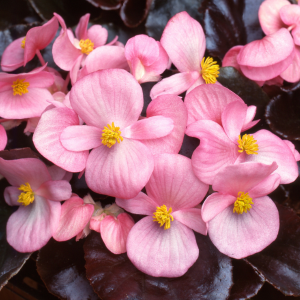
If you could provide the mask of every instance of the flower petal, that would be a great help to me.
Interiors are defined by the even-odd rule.
[[[162,154],[155,157],[155,164],[154,169],[149,181],[146,186],[146,190],[149,197],[153,199],[159,206],[166,205],[168,209],[171,207],[173,212],[185,208],[191,208],[197,205],[202,201],[208,190],[208,186],[197,179],[193,172],[191,161],[189,158],[176,154]]]
[[[124,128],[134,123],[139,118],[143,105],[143,95],[141,87],[134,78],[134,77],[124,70],[116,69],[109,69],[95,72],[86,76],[77,82],[72,88],[70,95],[70,101],[73,108],[84,121],[88,125],[98,127],[102,129],[109,124],[115,122],[116,127]]]
[[[188,269],[192,266],[199,256],[199,251],[193,231],[189,228],[175,220],[171,223],[171,227],[167,230],[164,230],[157,222],[153,222],[152,216],[149,216],[144,218],[134,225],[128,236],[127,245],[127,254],[132,263],[141,271],[149,275],[156,277],[179,277],[186,273]]]
[[[177,14],[169,20],[166,26],[162,35],[161,42],[162,45],[168,54],[172,62],[177,68],[180,72],[195,71],[200,71],[201,60],[202,60],[206,47],[205,36],[201,25],[186,12],[182,12]]]
[[[208,223],[208,229],[209,237],[218,250],[228,256],[238,259],[243,258],[261,251],[275,240],[278,234],[279,228],[279,215],[276,206],[268,196],[253,199],[253,204],[251,209],[246,213],[241,214],[233,213],[233,206],[229,206]]]
[[[83,15],[80,19],[78,24],[75,30],[75,34],[77,38],[77,39],[81,40],[82,39],[84,40],[88,38],[87,33],[88,32],[87,29],[89,21],[90,15],[88,12],[87,14]]]
[[[89,156],[87,163],[85,176],[87,184],[92,190],[98,193],[126,199],[135,197],[146,184],[153,170],[153,157],[149,149],[139,141],[133,140],[125,139],[119,144],[117,143],[110,148],[103,145],[95,149],[93,149]]]
[[[11,206],[18,206],[22,205],[19,201],[18,203],[18,198],[21,193],[21,192],[18,187],[13,186],[9,186],[5,188],[4,193],[4,198],[7,204]]]
[[[52,181],[53,180],[45,182],[35,191],[35,195],[36,194],[47,199],[54,201],[61,201],[66,200],[70,198],[72,193],[72,189],[70,183],[65,180],[60,180]]]
[[[228,50],[228,51],[225,55],[222,62],[222,67],[226,67],[229,66],[233,67],[240,72],[240,67],[237,61],[237,57],[239,53],[243,47],[244,46],[237,45],[239,46],[235,46]]]
[[[126,213],[120,213],[117,218],[111,216],[107,216],[101,221],[100,226],[100,230],[103,241],[106,246],[112,253],[117,254],[126,253],[126,244],[128,235],[131,229],[134,225],[134,222],[131,216]]]
[[[300,48],[299,46],[295,46],[295,55],[291,64],[287,69],[283,71],[280,75],[283,79],[289,82],[296,82],[300,80]]]
[[[94,48],[97,48],[104,45],[106,43],[108,36],[108,30],[100,25],[93,25],[88,29],[87,34],[88,38],[94,43]]]
[[[7,136],[5,128],[1,125],[0,126],[0,150],[4,150],[6,146],[7,142]]]

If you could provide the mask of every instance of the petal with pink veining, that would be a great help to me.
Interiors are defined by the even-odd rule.
[[[176,154],[163,154],[155,156],[155,164],[154,169],[149,181],[146,186],[146,190],[149,197],[153,199],[159,206],[166,205],[168,210],[171,207],[173,212],[181,209],[194,207],[202,201],[208,190],[208,185],[198,180],[194,174],[191,162],[189,158]]]
[[[295,55],[292,62],[285,71],[283,71],[280,75],[283,79],[289,82],[296,82],[300,80],[300,48],[299,46],[295,46]]]
[[[107,41],[108,36],[108,32],[106,28],[105,28],[100,25],[93,25],[88,29],[87,34],[88,38],[94,43],[94,48],[96,48],[104,45]]]
[[[65,180],[54,180],[56,181],[51,180],[51,181],[44,182],[35,192],[35,194],[43,197],[49,200],[56,201],[61,201],[66,200],[70,198],[72,193],[72,189],[70,183]]]
[[[141,87],[129,73],[123,70],[117,69],[110,69],[108,70],[98,71],[88,75],[83,78],[74,85],[70,93],[70,101],[73,108],[84,121],[88,125],[98,127],[102,129],[109,124],[110,126],[113,121],[116,127],[124,128],[134,123],[138,118],[142,110],[143,104],[143,95]]]
[[[85,168],[86,162],[89,152],[87,151],[83,151],[79,152],[69,151],[62,146],[60,139],[61,134],[66,127],[74,125],[79,125],[79,120],[74,111],[68,108],[55,108],[44,113],[42,116],[33,136],[33,141],[38,151],[45,157],[60,167],[71,172],[80,172]]]
[[[95,149],[93,149],[89,156],[87,163],[85,176],[87,184],[92,190],[98,193],[126,199],[135,197],[145,185],[149,179],[153,170],[153,157],[149,149],[139,141],[127,139],[124,138],[123,142],[117,143],[110,148],[103,145]]]
[[[169,20],[166,26],[162,35],[161,42],[162,45],[168,54],[172,62],[177,68],[180,72],[195,71],[200,71],[201,60],[202,60],[206,47],[205,36],[201,25],[186,12],[185,11],[177,14]]]
[[[149,216],[144,218],[134,225],[128,236],[127,245],[127,254],[132,263],[141,271],[149,275],[156,277],[179,277],[186,273],[188,269],[192,266],[199,256],[199,251],[193,231],[189,228],[176,220],[171,222],[171,226],[168,230],[164,230],[157,222],[153,222],[153,218]]]
[[[237,57],[239,53],[243,47],[243,46],[238,45],[233,47],[229,50],[228,51],[225,55],[222,62],[222,67],[226,67],[230,66],[233,67],[240,72],[240,67],[237,61]]]
[[[103,241],[106,246],[112,253],[117,254],[126,253],[126,244],[128,235],[130,231],[134,225],[134,222],[131,216],[126,213],[121,213],[116,218],[113,216],[107,216],[102,220],[100,224],[100,228],[101,236]]]
[[[275,240],[278,234],[279,228],[279,215],[275,204],[268,196],[253,199],[253,204],[251,209],[246,213],[241,214],[233,213],[233,206],[229,206],[208,223],[208,233],[211,240],[218,250],[228,256],[238,259],[243,258],[261,251]]]

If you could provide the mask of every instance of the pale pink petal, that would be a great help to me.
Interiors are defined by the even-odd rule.
[[[58,21],[56,17],[55,16],[46,23],[44,25],[35,27],[29,30],[26,35],[26,39],[24,51],[24,66],[25,66],[27,62],[31,60],[35,55],[37,50],[41,50],[47,47],[54,38],[58,29]]]
[[[142,83],[142,79],[146,76],[145,71],[146,73],[145,68],[141,61],[138,57],[133,57],[131,61],[128,61],[128,63],[130,67],[130,71],[131,73],[134,77],[139,83]],[[157,80],[156,80],[154,81],[159,81]]]
[[[77,39],[81,40],[82,39],[84,40],[88,38],[87,33],[88,32],[87,29],[89,21],[90,15],[88,12],[87,14],[83,15],[80,19],[78,24],[75,30],[75,34]]]
[[[125,138],[136,139],[140,140],[149,139],[155,139],[167,136],[174,128],[174,123],[172,119],[167,117],[159,116],[155,116],[144,119],[140,120],[122,130],[122,136]]]
[[[107,45],[98,48],[91,52],[87,57],[85,62],[85,66],[87,73],[91,73],[99,70],[108,69],[124,69],[128,70],[129,68],[128,64],[125,58],[124,52],[124,48],[113,46],[107,46]]]
[[[29,92],[22,95],[13,95],[12,89],[4,92],[0,93],[0,116],[4,118],[17,119],[29,118],[33,117],[37,117],[41,116],[42,112],[49,106],[49,102],[46,100],[52,98],[52,96],[48,90],[40,88],[32,88],[27,90]]]
[[[71,180],[73,174],[69,172],[67,172],[61,168],[55,165],[51,165],[53,166],[47,167],[47,168],[51,176],[52,180],[65,180],[70,181],[70,178]]]
[[[224,110],[227,105],[232,102],[237,101],[244,103],[242,99],[237,95],[228,89],[220,85],[212,84],[206,84],[197,87],[186,96],[184,102],[187,108],[188,112],[188,118],[187,125],[200,120],[210,120],[222,125],[221,117]]]
[[[189,88],[186,93],[186,95],[190,93],[193,89],[201,85],[206,84],[205,81],[202,76],[199,76],[199,77]],[[217,82],[216,83],[217,85]]]
[[[194,82],[198,79],[200,75],[199,72],[185,72],[183,73],[179,73],[163,79],[163,80],[154,85],[150,92],[150,97],[153,99],[163,94],[167,94],[178,95],[184,92],[192,86]]]
[[[188,227],[193,230],[204,235],[208,234],[207,233],[207,224],[204,222],[202,218],[201,209],[197,208],[189,208],[187,209],[182,209],[173,213],[172,216],[173,214],[174,219],[180,222]]]
[[[297,26],[292,30],[292,34],[295,44],[296,45],[300,46],[300,27],[299,25]]]
[[[86,162],[89,152],[85,151],[77,152],[69,151],[63,147],[60,140],[60,136],[63,130],[69,126],[75,125],[79,125],[78,116],[74,112],[74,111],[68,108],[55,108],[44,113],[42,116],[33,136],[33,141],[38,151],[45,157],[60,167],[71,172],[80,172],[85,168]]]
[[[165,28],[161,39],[161,43],[164,48],[168,54],[172,62],[177,68],[180,72],[195,71],[200,71],[201,60],[202,60],[205,50],[206,46],[205,37],[203,30],[201,26],[195,19],[191,18],[187,12],[181,12],[172,17],[167,24]]]
[[[4,150],[6,146],[7,142],[7,136],[5,128],[1,125],[0,126],[0,150]]]
[[[61,201],[66,200],[70,198],[72,193],[72,189],[70,183],[65,180],[60,180],[52,181],[53,180],[45,182],[35,191],[36,194],[50,200],[55,201]]]
[[[257,185],[250,190],[249,191],[249,196],[252,198],[257,198],[268,195],[269,194],[272,192],[279,186],[280,182],[280,175],[275,173],[276,174],[272,174],[269,176],[267,178]]]
[[[186,134],[200,139],[200,146],[193,152],[192,161],[193,169],[197,177],[206,184],[212,184],[213,180],[223,166],[234,164],[240,155],[238,151],[238,147],[229,139],[220,125],[212,121],[208,120],[209,121],[198,121],[189,125],[186,130]]]
[[[233,67],[240,72],[240,68],[238,63],[237,61],[237,57],[239,53],[243,47],[243,46],[238,45],[231,48],[225,55],[222,62],[222,67],[226,67],[230,66]]]
[[[40,117],[33,117],[35,118],[30,118],[27,120],[27,124],[24,130],[25,135],[27,133],[33,133],[35,130],[40,119]]]
[[[233,204],[236,201],[237,197],[235,196],[217,193],[213,193],[207,197],[202,207],[202,217],[205,222],[209,222],[211,220],[229,206]]]
[[[108,36],[108,30],[100,25],[92,25],[88,30],[87,35],[90,40],[94,43],[94,48],[96,48],[102,46],[106,43]]]
[[[248,108],[247,106],[247,111],[244,123],[242,127],[241,132],[245,131],[251,128],[257,124],[260,120],[251,121],[254,119],[254,118],[256,114],[256,106],[249,106]]]
[[[283,22],[287,25],[289,26],[292,25],[298,25],[300,20],[300,7],[297,5],[285,5],[280,8],[280,17]]]
[[[153,199],[159,206],[166,205],[168,209],[171,207],[173,212],[181,209],[194,207],[202,201],[208,190],[208,185],[198,180],[194,174],[191,162],[189,158],[176,154],[162,154],[155,157],[155,164],[154,169],[149,181],[146,186],[146,190],[149,197]]]
[[[24,73],[25,81],[27,80],[29,83],[29,89],[32,88],[39,88],[48,87],[54,83],[54,75],[51,73],[45,71],[41,71],[39,72],[30,74],[29,72],[27,75],[27,77]],[[22,79],[23,75],[22,77],[18,76],[18,79]]]
[[[275,240],[278,234],[279,228],[279,215],[276,206],[268,196],[253,199],[253,204],[251,209],[246,213],[241,214],[233,213],[233,205],[228,207],[209,222],[208,227],[209,236],[214,245],[218,248],[219,251],[230,257],[240,259],[261,251]]]
[[[101,215],[99,216],[97,216],[91,217],[89,227],[90,229],[100,233],[100,224],[103,219],[106,216]]]
[[[98,71],[88,75],[83,78],[74,85],[70,93],[70,101],[73,108],[84,121],[88,125],[99,127],[102,129],[109,124],[110,126],[113,121],[116,127],[124,128],[134,123],[138,118],[142,110],[143,104],[143,95],[141,87],[133,77],[126,71],[118,69],[110,69],[108,70]]]
[[[151,215],[155,212],[158,205],[155,201],[156,200],[152,199],[148,196],[142,192],[140,192],[136,197],[129,199],[121,199],[117,198],[116,200],[116,204],[121,207],[127,211],[131,213],[145,215]]]
[[[257,41],[252,42],[243,47],[237,57],[237,60],[244,75],[253,80],[262,81],[271,79],[279,75],[292,63],[294,55],[294,42],[288,30],[283,28],[278,31]]]
[[[40,249],[47,243],[58,225],[59,219],[60,218],[61,204],[57,202],[49,201],[39,196],[35,196],[35,201],[31,204],[27,206],[20,206],[18,210],[11,215],[7,223],[7,241],[13,248],[20,252],[32,252]]]
[[[168,230],[164,230],[157,222],[153,222],[153,218],[149,216],[139,221],[131,230],[128,236],[127,245],[127,254],[132,263],[141,271],[149,275],[156,277],[179,277],[186,273],[188,269],[192,266],[199,256],[199,251],[193,231],[189,228],[175,220],[171,222],[171,226]]]
[[[61,208],[61,214],[58,227],[53,236],[54,239],[58,241],[65,241],[70,239],[75,236],[84,229],[84,228],[89,221],[92,215],[95,207],[91,204],[84,204],[83,200],[77,196],[75,196],[64,202]]]
[[[146,114],[148,118],[159,115],[171,118],[174,123],[174,128],[170,134],[162,138],[149,140],[142,140],[142,143],[146,145],[151,151],[153,155],[165,153],[178,153],[181,147],[183,140],[186,127],[187,117],[187,111],[185,106],[181,98],[175,95],[162,95],[151,101],[147,108]]]
[[[257,155],[246,155],[246,161],[252,161],[259,162],[265,164],[271,164],[274,160],[277,164],[278,168],[275,172],[281,176],[281,183],[285,184],[293,182],[298,176],[298,170],[297,163],[295,159],[294,154],[286,144],[285,142],[275,135],[270,132],[266,130],[261,130],[253,134],[254,139],[256,140],[259,148]]]
[[[283,71],[280,75],[283,79],[289,82],[296,82],[300,80],[300,48],[299,46],[295,46],[295,55],[292,62],[285,71]]]
[[[284,23],[282,22],[279,11],[282,7],[287,5],[290,6],[291,4],[289,1],[285,0],[275,0],[277,1],[270,0],[266,0],[268,1],[263,1],[259,9],[258,14],[259,19],[262,29],[266,35],[269,35],[274,33],[278,31],[281,27],[286,27]]]
[[[82,60],[83,56],[78,56],[78,57],[75,61],[70,71],[70,74],[71,84],[74,85],[78,78],[78,75]]]
[[[7,204],[11,206],[18,206],[22,205],[19,201],[18,203],[18,198],[21,193],[21,192],[18,187],[13,186],[9,186],[5,188],[4,193],[4,198]]]
[[[98,193],[121,198],[131,198],[136,196],[148,181],[153,170],[153,157],[149,149],[139,141],[133,140],[125,139],[119,144],[117,143],[110,148],[103,145],[95,149],[93,149],[89,156],[87,163],[85,176],[87,184],[92,190]]]
[[[25,37],[22,37],[15,40],[8,45],[4,51],[2,55],[1,63],[1,67],[3,71],[8,72],[14,71],[16,69],[20,67],[24,64],[24,48],[20,47],[22,42]]]
[[[43,162],[38,159],[34,158],[27,158],[11,160],[5,160],[0,157],[0,174],[4,176],[8,181],[11,185],[19,187],[22,184],[29,183],[33,191],[39,188],[42,183],[51,180],[51,178],[46,166]]]
[[[300,156],[299,152],[295,149],[295,145],[291,142],[287,140],[283,140],[290,149],[291,151],[294,155],[296,161],[299,161],[300,160]]]
[[[243,192],[246,193],[260,183],[265,179],[273,172],[277,169],[277,164],[274,162],[269,165],[261,163],[245,163],[232,165],[224,167],[216,176],[213,182],[212,186],[213,190],[223,194],[228,194],[237,197],[239,192]]]
[[[235,143],[235,144],[239,144],[238,143],[237,141],[240,134],[245,121],[245,119],[247,112],[247,106],[246,104],[239,101],[229,103],[225,108],[222,114],[222,124],[225,132],[231,141]]]
[[[107,216],[102,220],[100,224],[100,228],[101,236],[103,241],[106,246],[112,253],[117,254],[126,253],[126,244],[128,235],[130,231],[134,225],[134,222],[131,216],[126,213],[120,213],[116,219],[114,216]]]
[[[70,126],[65,128],[62,132],[60,136],[60,140],[64,148],[68,150],[77,152],[87,150],[98,147],[102,144],[101,135],[102,137],[102,131],[98,128],[93,126],[83,125],[76,125]]]

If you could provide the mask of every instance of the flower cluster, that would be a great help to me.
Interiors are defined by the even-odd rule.
[[[91,230],[99,232],[107,248],[115,254],[127,252],[129,258],[138,269],[153,276],[177,277],[182,275],[194,264],[201,252],[197,244],[194,232],[209,236],[219,251],[233,258],[243,258],[262,250],[276,239],[279,228],[279,216],[275,203],[267,196],[280,185],[293,182],[298,176],[297,162],[300,156],[291,141],[283,140],[265,129],[250,133],[245,132],[258,123],[255,106],[247,106],[241,98],[218,82],[219,66],[211,57],[204,57],[206,47],[205,36],[201,25],[184,11],[174,16],[165,28],[160,42],[145,35],[138,35],[128,40],[125,46],[117,38],[107,43],[108,31],[98,24],[88,28],[89,14],[82,16],[74,34],[66,25],[62,17],[57,14],[44,25],[29,30],[26,36],[12,42],[4,52],[1,63],[2,69],[9,72],[17,69],[37,55],[42,66],[28,73],[14,74],[0,73],[0,116],[3,123],[14,120],[27,121],[26,133],[32,132],[33,143],[40,154],[54,164],[49,168],[37,158],[7,160],[0,158],[0,172],[12,186],[5,188],[4,199],[10,205],[18,205],[19,209],[9,217],[7,225],[7,241],[19,252],[28,252],[40,249],[53,237],[56,241],[65,241],[74,237],[78,240],[87,236]],[[275,1],[267,0],[262,5],[260,19],[267,36],[262,40],[231,49],[224,58],[223,65],[233,65],[250,78],[262,84],[279,77],[293,82],[300,79],[300,73],[296,67],[297,27],[289,4],[284,0],[274,9]],[[82,198],[72,192],[69,180],[76,171],[85,176],[86,184],[93,192],[115,197],[115,203],[103,207],[89,195]],[[47,66],[40,52],[53,40],[60,23],[61,31],[53,45],[53,58],[58,67],[69,72],[65,79],[56,71]],[[179,154],[185,134],[199,139],[200,143],[190,159]],[[156,82],[150,93],[152,100],[143,116],[144,99],[141,83]],[[5,128],[0,124],[0,151],[6,147],[7,139]],[[177,68],[178,73],[161,80],[161,74],[172,65]],[[135,224],[131,214],[147,215]],[[210,184],[214,192],[207,195]],[[179,95],[186,91],[184,101]]]

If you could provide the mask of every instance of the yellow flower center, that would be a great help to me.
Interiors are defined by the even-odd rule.
[[[21,43],[21,48],[23,48],[24,50],[25,46],[26,38],[25,36]]]
[[[252,208],[251,204],[253,204],[251,196],[250,198],[248,194],[249,193],[239,192],[236,200],[234,203],[233,213],[235,213],[235,212],[239,214],[245,213]]]
[[[238,147],[241,148],[237,151],[241,153],[244,151],[248,154],[258,154],[257,152],[259,149],[256,139],[255,141],[252,135],[244,134],[241,139],[241,136],[239,136],[238,143],[239,144]]]
[[[25,206],[29,205],[30,204],[34,201],[34,192],[33,192],[29,183],[25,183],[25,186],[24,184],[20,185],[19,190],[24,191],[19,195],[18,200],[18,202]]]
[[[16,79],[18,80],[14,81],[12,86],[11,86],[13,89],[13,95],[19,95],[21,96],[23,94],[28,93],[28,89],[27,89],[29,86],[30,85],[29,82],[24,82],[25,79]]]
[[[168,211],[166,205],[164,205],[160,207],[157,207],[156,212],[152,213],[155,215],[153,216],[154,220],[152,221],[155,221],[159,223],[160,227],[164,225],[164,230],[169,229],[171,224],[170,225],[170,221],[174,221],[174,219],[172,215],[171,216],[172,210],[171,206]]]
[[[106,125],[102,131],[102,144],[110,148],[117,142],[120,143],[122,140],[123,142],[123,137],[121,135],[120,127],[115,127],[114,122],[112,122],[112,126],[108,124],[106,128]]]
[[[212,84],[216,83],[217,80],[216,79],[219,75],[219,70],[220,68],[216,61],[214,61],[211,57],[207,57],[205,60],[205,57],[204,57],[201,62],[201,66],[202,70],[201,72],[202,76],[206,83],[207,84]]]
[[[93,51],[94,47],[94,43],[89,39],[84,39],[86,40],[81,39],[79,43],[80,49],[81,47],[81,52],[84,54],[88,55],[89,54]]]

